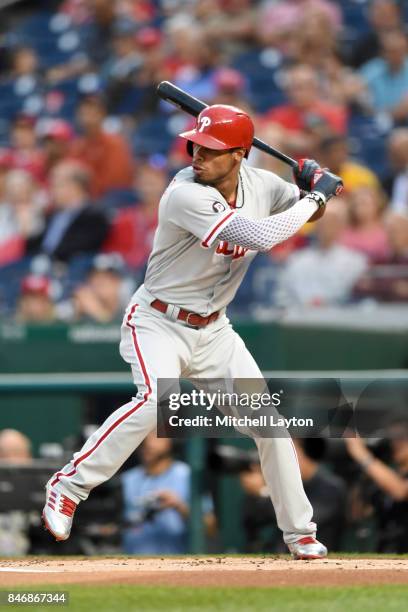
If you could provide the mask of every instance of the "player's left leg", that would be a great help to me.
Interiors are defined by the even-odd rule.
[[[304,491],[296,451],[289,433],[281,430],[278,437],[253,437],[258,449],[261,467],[268,491],[275,510],[278,526],[282,530],[284,539],[295,558],[319,558],[327,554],[325,547],[315,540],[316,524],[312,521],[313,509]],[[201,378],[258,379],[264,379],[261,371],[243,341],[227,322],[213,333],[210,325],[202,342],[202,349],[196,351],[194,375]],[[262,382],[261,387],[267,391]]]
[[[183,365],[190,357],[193,331],[186,341],[178,331],[178,326],[145,306],[137,304],[130,304],[127,310],[122,324],[120,352],[124,360],[131,365],[133,377],[137,392],[132,400],[114,411],[91,436],[82,447],[62,469],[51,477],[46,486],[46,502],[43,512],[43,520],[48,530],[60,541],[69,537],[75,511],[77,504],[87,499],[92,489],[112,477],[144,439],[148,433],[156,427],[157,417],[157,378],[179,379]]]

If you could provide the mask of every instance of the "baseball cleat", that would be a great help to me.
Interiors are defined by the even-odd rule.
[[[42,517],[45,528],[54,536],[57,541],[62,541],[68,539],[72,528],[73,519],[77,504],[64,494],[53,488],[47,482],[46,489],[46,502],[43,510]]]
[[[328,552],[326,547],[312,536],[306,536],[295,542],[287,544],[292,556],[296,560],[306,560],[326,558]]]

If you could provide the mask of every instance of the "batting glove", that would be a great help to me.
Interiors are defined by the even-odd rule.
[[[309,192],[312,191],[312,183],[313,177],[316,171],[320,169],[319,164],[315,160],[309,159],[300,159],[297,166],[294,170],[294,178],[296,183],[301,190]]]
[[[319,207],[324,206],[331,197],[340,195],[343,190],[343,180],[338,176],[325,170],[319,169],[312,175],[311,186],[312,191],[310,194],[313,198],[318,203]]]

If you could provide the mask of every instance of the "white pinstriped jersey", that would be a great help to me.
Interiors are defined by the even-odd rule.
[[[200,314],[204,316],[226,307],[232,300],[256,252],[217,240],[218,235],[237,213],[252,219],[261,219],[288,209],[299,199],[299,191],[296,185],[288,183],[273,173],[251,167],[244,162],[241,166],[236,208],[232,210],[219,191],[213,187],[195,183],[192,167],[185,168],[177,174],[164,193],[159,204],[159,219],[152,250],[148,263],[144,286],[152,296],[163,301]]]

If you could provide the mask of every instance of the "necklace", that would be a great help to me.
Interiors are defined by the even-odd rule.
[[[235,209],[239,208],[243,208],[245,201],[245,193],[243,184],[243,180],[240,171],[239,174],[239,182],[241,190],[242,198],[242,202],[240,206],[235,206]],[[237,200],[238,202],[238,197]]]

